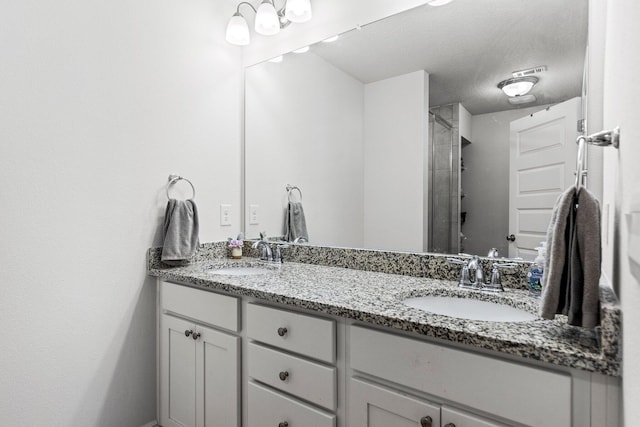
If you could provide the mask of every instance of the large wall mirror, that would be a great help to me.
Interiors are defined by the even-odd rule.
[[[544,239],[545,217],[551,208],[530,201],[526,213],[513,215],[519,195],[558,194],[572,177],[571,155],[556,158],[557,146],[575,140],[575,122],[568,128],[555,126],[557,117],[571,110],[570,120],[579,120],[587,39],[588,0],[456,0],[442,7],[421,6],[340,35],[337,40],[318,42],[305,52],[293,53],[246,68],[245,94],[245,235],[252,238],[265,231],[268,236],[283,236],[285,213],[289,197],[299,202],[300,194],[286,192],[287,184],[300,188],[310,244],[400,251],[486,254],[493,247],[502,255],[529,257],[535,242]],[[533,76],[538,80],[526,97],[511,99],[496,86],[515,72],[542,66]],[[535,153],[546,162],[544,166],[524,166],[530,173],[512,171],[524,153]],[[515,254],[505,236],[515,233],[528,244]],[[551,148],[539,141],[554,141]],[[556,175],[561,182],[546,182]]]

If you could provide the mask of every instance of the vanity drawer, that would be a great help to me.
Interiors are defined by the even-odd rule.
[[[535,426],[571,426],[572,382],[570,375],[523,365],[465,351],[449,348],[418,340],[394,335],[352,325],[350,329],[350,361],[352,369],[377,377],[520,423]]]
[[[331,320],[305,315],[254,304],[247,304],[247,336],[251,339],[330,363],[335,363],[336,357],[336,331],[335,322]]]
[[[236,332],[240,330],[240,323],[239,310],[240,299],[235,297],[220,294],[163,281],[161,284],[161,306],[163,310],[187,317],[221,328]]]
[[[261,382],[319,405],[330,410],[335,410],[337,406],[337,371],[335,367],[329,367],[297,357],[285,354],[280,352],[251,342],[248,347],[248,375]]]
[[[286,424],[290,427],[335,427],[336,423],[336,416],[314,408],[253,382],[249,382],[248,393],[248,423],[249,427],[262,427],[269,426],[275,427]]]

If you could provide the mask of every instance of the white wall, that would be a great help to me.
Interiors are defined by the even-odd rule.
[[[287,54],[281,63],[263,63],[246,69],[246,129],[245,133],[246,155],[246,198],[248,206],[254,204],[259,205],[259,225],[247,225],[247,237],[257,237],[262,230],[269,236],[283,235],[284,211],[287,202],[286,183],[301,188],[310,243],[338,246],[362,247],[363,241],[363,118],[364,84],[310,52],[305,54]],[[292,198],[297,201],[300,195],[294,191]]]
[[[500,254],[508,255],[508,246],[505,238],[509,233],[509,126],[511,121],[544,109],[544,106],[537,106],[471,116],[471,144],[462,150],[466,171],[461,174],[465,197],[463,202],[464,208],[468,213],[462,232],[468,237],[464,244],[466,252],[485,255],[492,248],[497,248]]]
[[[178,2],[166,0],[128,2],[124,1],[68,0],[49,2],[26,1],[2,2],[0,9],[2,77],[0,81],[0,180],[3,184],[0,193],[0,260],[0,324],[4,330],[0,361],[0,420],[7,426],[139,426],[155,419],[155,283],[146,276],[145,254],[148,247],[159,243],[158,226],[164,213],[166,179],[171,172],[183,174],[195,183],[200,211],[202,242],[225,238],[232,233],[218,226],[218,203],[225,202],[240,207],[240,95],[241,91],[240,54],[224,43],[224,28],[234,6],[201,0]],[[234,231],[240,227],[238,210],[233,214]]]
[[[613,261],[612,281],[618,291],[622,306],[623,332],[623,400],[625,425],[634,426],[640,418],[640,366],[637,362],[637,357],[640,352],[640,336],[637,331],[640,320],[640,192],[637,185],[640,180],[640,169],[637,164],[640,157],[640,126],[638,122],[640,111],[638,104],[640,97],[640,50],[633,47],[634,42],[640,39],[640,27],[636,24],[640,18],[640,3],[633,0],[607,1],[606,32],[606,58],[604,72],[604,129],[621,126],[621,141],[619,150],[604,148],[605,160],[604,176],[614,176],[613,185],[604,186],[605,198],[614,201],[615,207],[613,244],[608,255]]]
[[[424,251],[424,200],[427,183],[425,179],[425,148],[427,144],[427,118],[429,85],[427,72],[418,71],[365,85],[364,146],[364,248],[413,251]]]

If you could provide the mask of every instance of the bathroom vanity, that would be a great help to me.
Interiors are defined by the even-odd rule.
[[[150,251],[149,273],[158,278],[158,424],[165,426],[335,427],[380,426],[612,426],[617,425],[620,362],[618,355],[619,311],[614,301],[603,300],[603,324],[601,333],[567,326],[565,320],[491,323],[432,314],[403,304],[405,298],[426,295],[459,295],[455,280],[410,276],[407,265],[426,276],[425,268],[441,269],[440,260],[423,254],[403,254],[416,262],[389,263],[393,255],[367,251],[355,253],[349,263],[362,256],[385,257],[388,263],[368,260],[375,271],[293,262],[267,267],[250,258],[237,262],[217,257],[203,258],[183,267],[170,268],[159,264]],[[475,293],[472,298],[504,299],[510,305],[530,309],[531,297],[516,286],[498,296]],[[223,267],[226,273],[235,266],[244,268],[239,274],[216,274]],[[321,263],[330,263],[331,253],[324,253]],[[380,272],[388,268],[403,275]],[[250,272],[259,265],[259,274]]]

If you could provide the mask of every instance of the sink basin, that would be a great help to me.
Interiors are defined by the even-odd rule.
[[[406,299],[402,302],[406,305],[432,313],[442,315],[464,319],[475,320],[501,322],[520,322],[536,320],[537,316],[525,310],[512,307],[508,305],[468,298],[463,298],[440,296],[426,296]]]
[[[221,268],[214,268],[207,271],[208,274],[215,275],[241,276],[258,275],[267,274],[272,272],[273,270],[267,268],[261,267],[225,267]]]

